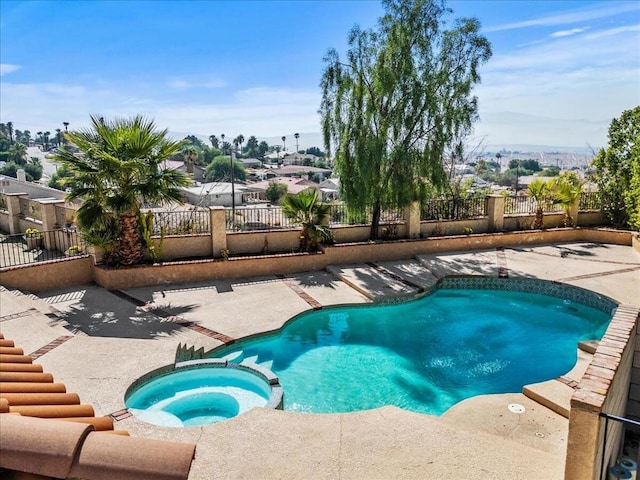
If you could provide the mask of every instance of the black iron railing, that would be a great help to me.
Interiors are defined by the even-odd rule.
[[[87,256],[87,245],[82,235],[75,231],[67,229],[48,231],[34,231],[30,228],[27,234],[0,235],[0,268],[15,266],[76,256]]]
[[[606,466],[607,462],[606,454],[609,431],[609,422],[612,421],[622,423],[624,427],[629,426],[640,427],[640,422],[638,421],[602,412],[598,415],[605,420],[601,460],[600,479],[605,480],[609,478]],[[621,441],[620,436],[614,441]],[[622,438],[624,438],[624,429],[623,434]]]

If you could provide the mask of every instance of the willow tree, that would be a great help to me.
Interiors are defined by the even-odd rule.
[[[477,100],[472,94],[473,87],[480,81],[479,66],[491,57],[491,48],[488,40],[479,33],[480,25],[476,19],[457,19],[449,26],[446,18],[452,13],[441,0],[384,0],[385,14],[379,21],[376,29],[362,30],[356,26],[349,32],[346,60],[342,61],[334,49],[329,50],[321,84],[323,94],[320,111],[326,150],[335,147],[334,163],[341,180],[342,195],[350,209],[363,211],[372,208],[371,239],[377,238],[381,210],[390,207],[403,207],[425,195],[430,186],[441,187],[447,181],[442,161],[444,150],[458,134],[469,130],[477,116]]]
[[[89,242],[106,250],[107,261],[127,265],[141,262],[143,255],[143,246],[141,206],[146,203],[176,202],[182,203],[183,196],[179,187],[188,185],[190,181],[182,172],[166,169],[163,165],[166,160],[179,153],[185,142],[175,142],[167,139],[167,130],[157,131],[154,122],[139,116],[129,119],[118,119],[109,121],[91,116],[91,128],[65,133],[65,139],[78,147],[83,155],[78,155],[63,147],[54,158],[71,174],[65,183],[69,187],[68,200],[78,199],[82,202],[76,214],[77,225]]]

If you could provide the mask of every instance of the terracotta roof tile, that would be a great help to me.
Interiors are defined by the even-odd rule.
[[[129,437],[129,432],[121,430],[114,430],[114,419],[110,417],[96,417],[92,406],[81,404],[77,393],[68,393],[64,384],[55,382],[52,375],[43,371],[42,365],[33,364],[33,358],[23,354],[23,350],[0,333],[0,415],[0,435],[2,439],[2,454],[0,458],[0,467],[29,474],[64,478],[70,476],[92,479],[110,478],[129,479],[186,479],[195,451],[195,445]]]

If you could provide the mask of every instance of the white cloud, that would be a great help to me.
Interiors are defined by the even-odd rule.
[[[229,85],[227,82],[223,80],[215,78],[204,78],[188,80],[181,78],[172,78],[167,81],[167,86],[178,89],[186,89],[199,88],[212,89],[223,88]]]
[[[18,70],[22,68],[22,67],[18,65],[8,64],[0,64],[0,76],[2,76],[13,72]]]
[[[576,34],[581,33],[589,29],[589,27],[584,27],[582,28],[576,28],[568,30],[563,30],[555,32],[551,34],[550,33],[550,37],[556,38],[561,37],[571,36]]]
[[[557,14],[519,22],[510,23],[484,28],[482,32],[492,32],[508,30],[531,27],[552,26],[559,25],[573,24],[630,12],[638,12],[638,6],[636,2],[631,1],[620,3],[612,3],[606,2],[601,6],[572,10]]]

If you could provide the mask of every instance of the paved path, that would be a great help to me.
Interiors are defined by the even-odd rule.
[[[149,371],[172,362],[179,342],[209,349],[233,339],[279,328],[291,317],[307,310],[333,304],[370,302],[388,296],[415,292],[430,288],[441,277],[453,274],[476,274],[505,277],[529,277],[560,281],[601,292],[619,301],[640,306],[640,255],[629,247],[580,243],[562,245],[423,255],[403,261],[333,266],[326,270],[284,277],[278,276],[129,289],[113,293],[92,285],[48,292],[35,299],[0,290],[0,331],[38,357],[38,361],[71,391],[78,392],[83,402],[94,405],[98,416],[123,410],[125,391],[133,381]],[[416,414],[392,407],[341,415],[304,414],[256,409],[229,421],[209,426],[180,429],[161,428],[143,423],[135,417],[120,416],[119,426],[135,435],[198,442],[197,452],[190,479],[237,478],[281,478],[372,479],[377,478],[562,479],[567,435],[567,420],[519,393],[477,397],[459,403],[440,418]],[[509,403],[521,403],[527,410],[522,414],[513,414],[506,408]]]

